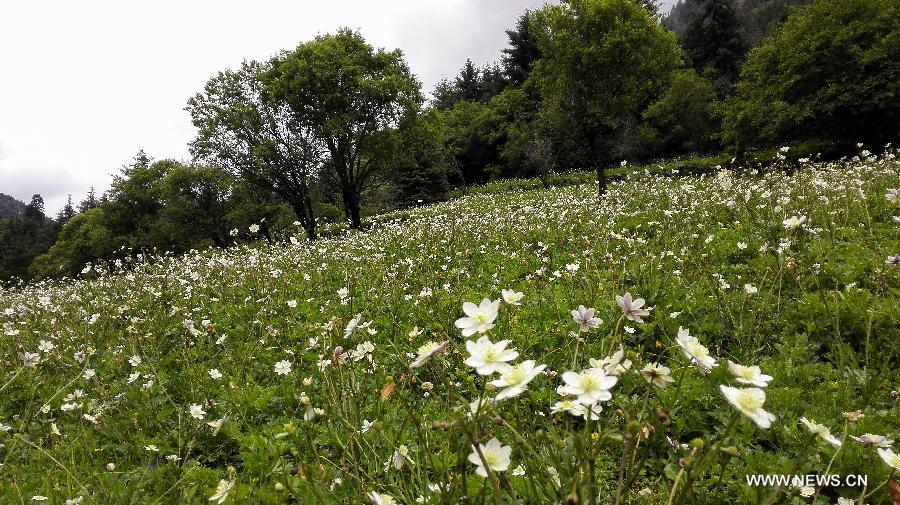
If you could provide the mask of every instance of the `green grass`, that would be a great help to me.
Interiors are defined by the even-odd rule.
[[[900,253],[899,210],[884,195],[900,185],[900,163],[892,159],[869,158],[827,165],[806,163],[789,177],[777,166],[738,176],[726,173],[679,178],[633,170],[598,204],[593,179],[583,174],[548,190],[505,183],[445,203],[377,216],[370,230],[308,243],[249,246],[96,266],[76,280],[52,281],[0,291],[0,392],[0,503],[29,503],[36,494],[55,504],[81,496],[84,503],[209,503],[218,485],[228,486],[227,503],[366,503],[372,491],[393,496],[400,503],[616,503],[664,504],[749,503],[811,503],[794,489],[747,487],[746,474],[866,473],[869,493],[892,473],[873,448],[846,438],[841,451],[812,436],[798,420],[804,416],[829,426],[838,438],[870,432],[898,438],[900,267],[886,265],[886,257]],[[466,364],[467,340],[454,325],[465,301],[498,300],[501,288],[522,292],[521,307],[502,303],[488,339],[509,341],[523,359],[548,366],[521,394],[467,415],[469,401],[495,396],[500,391]],[[565,371],[581,371],[621,347],[633,364],[618,379],[596,420],[552,412]],[[727,371],[727,360],[758,367],[772,377],[763,408],[777,417],[768,429],[760,428],[725,401],[719,385],[742,387]],[[495,438],[511,449],[509,469],[481,477],[468,459],[474,442]],[[692,365],[674,341],[680,326],[689,330],[720,364],[707,374]],[[643,324],[624,319],[615,297],[630,292],[653,308]],[[635,373],[651,361],[671,368],[675,382],[660,390]],[[449,348],[420,368],[409,368],[418,347],[429,341],[449,341]],[[595,307],[600,326],[580,334],[569,312],[580,305]],[[825,487],[817,503],[835,503],[839,496],[859,499],[863,487]],[[865,503],[890,503],[885,487],[880,487]],[[789,231],[782,222],[792,216],[806,216],[805,224]],[[25,366],[24,353],[39,353],[39,365]],[[345,338],[345,327],[358,313],[360,325]],[[850,423],[842,413],[857,410],[865,416]],[[275,372],[282,360],[292,365],[285,376]],[[192,404],[204,410],[203,420],[192,417]],[[218,430],[206,423],[226,419]]]

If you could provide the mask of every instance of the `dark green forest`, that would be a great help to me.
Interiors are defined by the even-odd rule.
[[[93,192],[49,217],[38,194],[27,205],[0,193],[0,280],[15,282],[79,274],[85,266],[103,261],[125,261],[134,254],[165,254],[303,234],[309,239],[366,226],[366,217],[393,209],[436,202],[476,185],[507,178],[535,178],[548,185],[552,173],[589,170],[596,172],[600,198],[606,190],[609,170],[624,163],[641,164],[662,160],[728,156],[738,166],[752,162],[754,152],[791,145],[791,156],[841,157],[862,143],[873,152],[898,139],[900,120],[900,4],[895,0],[681,0],[665,17],[653,2],[645,0],[567,0],[511,18],[507,46],[486,66],[461,61],[459,72],[425,91],[399,49],[372,47],[362,33],[346,28],[308,40],[265,61],[246,60],[211,77],[204,88],[188,99],[185,108],[198,132],[190,144],[193,160],[177,161],[139,151],[101,195]]]

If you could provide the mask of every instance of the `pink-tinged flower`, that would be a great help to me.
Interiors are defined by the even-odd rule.
[[[25,366],[31,368],[35,368],[41,362],[41,357],[39,353],[22,352],[20,356]]]
[[[463,305],[463,311],[467,316],[460,318],[455,321],[455,326],[461,330],[463,336],[467,337],[477,333],[484,333],[493,328],[495,320],[498,314],[500,300],[494,301],[484,298],[478,306],[471,302],[465,302]]]
[[[354,318],[350,320],[345,329],[344,334],[344,338],[348,338],[350,336],[355,332],[361,321],[361,314],[357,314]]]
[[[888,202],[895,204],[900,204],[900,188],[893,188],[889,189],[885,196]]]
[[[579,332],[586,332],[597,327],[604,322],[600,318],[594,317],[595,312],[595,308],[587,308],[583,305],[579,305],[577,309],[571,311],[572,318],[579,326]]]
[[[671,370],[667,367],[658,365],[657,363],[649,363],[639,371],[640,375],[648,382],[662,389],[666,387],[667,383],[674,382],[675,379],[671,376]]]
[[[876,435],[867,433],[857,437],[852,435],[849,437],[860,443],[880,448],[892,447],[894,441],[893,440],[881,435]]]
[[[445,351],[449,345],[449,341],[445,341],[440,343],[434,342],[429,342],[419,347],[416,358],[410,365],[411,368],[417,368],[422,366],[429,361],[432,357]]]
[[[650,312],[648,309],[644,309],[645,301],[643,298],[632,299],[632,295],[627,291],[623,296],[616,296],[617,303],[624,313],[626,318],[638,323],[643,323],[643,317],[649,316]]]

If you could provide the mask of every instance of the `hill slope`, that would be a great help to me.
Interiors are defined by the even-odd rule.
[[[1,193],[0,194],[0,219],[5,219],[19,214],[23,212],[26,206],[27,205],[11,196]]]
[[[405,503],[493,502],[560,503],[573,493],[582,504],[619,495],[625,503],[732,503],[789,502],[782,491],[744,485],[746,473],[822,473],[836,449],[812,436],[798,420],[806,416],[842,433],[897,435],[898,336],[900,269],[885,259],[900,252],[899,208],[884,196],[900,185],[900,165],[892,156],[832,164],[806,164],[789,177],[778,166],[760,173],[693,178],[635,175],[615,185],[599,205],[592,185],[480,195],[380,217],[371,231],[309,243],[263,245],[159,259],[124,269],[99,267],[77,279],[0,292],[0,357],[4,361],[0,418],[5,433],[4,470],[17,479],[0,481],[0,494],[7,502],[38,494],[57,501],[83,496],[98,503],[208,503],[227,499],[239,503],[392,503],[379,492]],[[874,449],[846,438],[831,472],[866,473],[872,490],[891,474]],[[862,487],[827,489],[828,496],[859,497]],[[765,398],[727,388],[765,385]],[[846,425],[841,412],[863,410],[865,417]],[[762,373],[730,367],[727,361],[760,366]],[[883,487],[870,502],[887,497]]]

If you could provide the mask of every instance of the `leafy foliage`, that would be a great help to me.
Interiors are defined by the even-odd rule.
[[[900,12],[900,5],[890,0],[818,0],[792,15],[774,36],[751,52],[742,74],[736,95],[729,103],[725,127],[727,137],[732,144],[739,147],[815,137],[865,142],[879,145],[897,138],[900,113],[900,31],[896,20]]]
[[[710,151],[716,147],[720,123],[716,90],[712,83],[696,74],[693,70],[686,70],[675,74],[668,90],[644,112],[644,118],[656,131],[666,151],[702,152]]]
[[[671,74],[682,63],[682,55],[675,36],[659,25],[652,13],[631,0],[571,0],[559,5],[546,6],[536,13],[536,23],[540,28],[539,44],[543,57],[536,65],[535,73],[543,98],[541,116],[560,135],[557,152],[578,153],[581,163],[571,162],[571,166],[590,166],[596,168],[600,176],[600,194],[605,191],[605,165],[613,159],[616,142],[622,135],[628,122],[639,117],[643,109],[666,85]]]
[[[243,184],[221,169],[208,166],[185,165],[169,160],[153,162],[144,155],[139,155],[132,164],[122,169],[105,199],[95,207],[73,216],[60,230],[59,237],[45,253],[35,259],[29,270],[34,277],[73,276],[85,266],[102,260],[121,259],[129,255],[157,251],[181,253],[194,248],[223,247],[234,244],[240,230],[248,230],[251,225],[260,226],[260,235],[269,236],[270,227],[284,227],[284,210],[269,196]],[[243,231],[242,236],[255,236],[252,232]]]
[[[261,80],[265,72],[271,71],[275,64],[244,61],[239,71],[226,70],[209,80],[203,92],[196,95],[190,100],[187,108],[199,133],[190,146],[195,157],[218,165],[233,175],[264,190],[274,192],[290,206],[311,240],[317,237],[316,216],[312,202],[313,180],[321,171],[323,148],[317,144],[311,125],[292,116],[286,104],[270,96]]]
[[[366,189],[378,181],[376,167],[394,154],[392,147],[397,145],[390,141],[392,130],[407,124],[403,120],[416,113],[422,100],[419,83],[414,79],[400,51],[376,50],[358,33],[345,28],[332,35],[322,35],[275,59],[272,68],[262,77],[274,99],[281,101],[290,109],[294,121],[309,128],[318,148],[322,149],[328,157],[324,165],[340,193],[347,218],[353,228],[361,227],[361,198]]]

